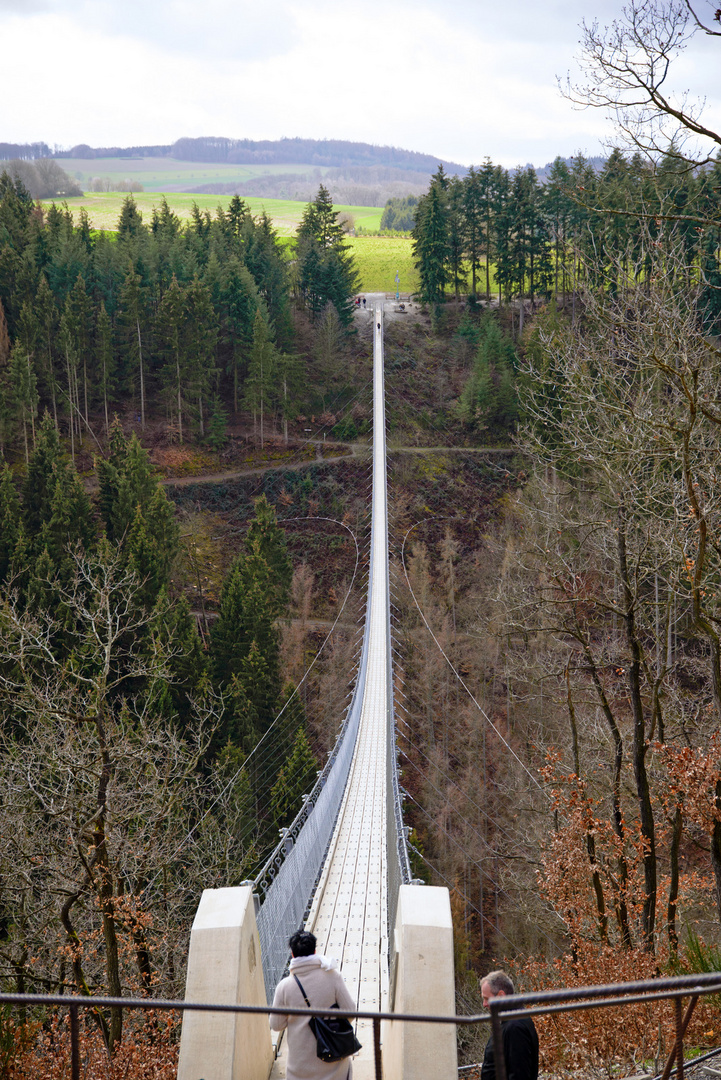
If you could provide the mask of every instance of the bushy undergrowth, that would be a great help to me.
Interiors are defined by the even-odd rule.
[[[126,1017],[127,1036],[110,1059],[99,1031],[90,1027],[92,1023],[88,1012],[85,1019],[81,1019],[80,1047],[81,1075],[84,1080],[174,1080],[177,1073],[180,1019],[173,1014],[156,1014],[149,1012],[143,1017]],[[0,1031],[11,1038],[1,1040],[6,1052],[0,1051],[0,1077],[4,1080],[66,1080],[71,1070],[71,1048],[68,1017],[55,1016],[45,1023],[29,1021],[19,1025],[6,1015]]]

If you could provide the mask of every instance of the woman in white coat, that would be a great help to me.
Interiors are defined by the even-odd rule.
[[[341,1009],[352,1010],[357,1007],[333,961],[315,953],[316,939],[312,932],[298,931],[288,940],[292,956],[289,976],[280,981],[276,989],[273,1004],[273,1012],[270,1016],[270,1027],[277,1032],[287,1028],[288,1047],[286,1080],[351,1080],[352,1074],[351,1058],[327,1064],[318,1058],[316,1037],[310,1029],[308,1016],[289,1016],[282,1011],[284,1007],[299,1008],[307,1007],[295,977],[299,979],[312,1008],[329,1009],[335,1004]]]

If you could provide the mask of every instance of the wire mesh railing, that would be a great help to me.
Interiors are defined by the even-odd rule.
[[[288,939],[302,924],[321,872],[341,805],[353,756],[360,717],[367,659],[366,639],[368,635],[368,623],[366,619],[364,641],[354,693],[339,735],[324,768],[303,806],[262,869],[251,883],[260,902],[257,919],[267,1000],[271,1002],[275,987],[283,975],[288,959]]]

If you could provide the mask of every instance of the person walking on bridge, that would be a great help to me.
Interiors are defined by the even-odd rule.
[[[317,1038],[309,1028],[309,1016],[289,1016],[283,1013],[283,1007],[306,1008],[303,990],[313,1008],[328,1010],[335,1004],[341,1009],[352,1010],[357,1008],[334,962],[316,953],[316,938],[311,932],[298,931],[289,938],[289,945],[292,955],[288,976],[280,981],[276,989],[270,1019],[270,1028],[275,1031],[287,1030],[288,1047],[286,1080],[351,1080],[352,1074],[351,1058],[346,1058],[327,1064],[317,1057]]]
[[[507,1080],[537,1080],[539,1068],[539,1045],[537,1032],[531,1017],[518,1016],[502,1020],[502,1041]],[[481,990],[483,1005],[487,1008],[490,999],[514,994],[514,985],[510,978],[504,971],[498,970],[490,973],[481,980]],[[495,1049],[492,1036],[486,1046],[482,1065],[481,1076],[482,1080],[496,1080]]]

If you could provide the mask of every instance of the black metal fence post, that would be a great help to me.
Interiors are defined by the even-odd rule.
[[[69,1006],[70,1030],[71,1052],[71,1080],[80,1080],[80,1056],[79,1033],[79,1013],[77,1004]]]
[[[500,1013],[499,1011],[503,1003],[503,999],[496,999],[496,1001],[491,1000],[488,1007],[491,1017],[491,1029],[493,1042],[495,1074],[496,1080],[507,1080],[506,1066],[503,1049],[502,1028]]]
[[[677,1060],[677,1076],[678,1080],[683,1080],[683,1043],[684,1029],[682,1007],[682,998],[679,997],[674,1000],[675,1012],[676,1040]]]
[[[375,1076],[376,1080],[382,1080],[382,1065],[381,1042],[381,1022],[380,1018],[373,1018],[373,1025],[374,1054],[375,1068]]]

